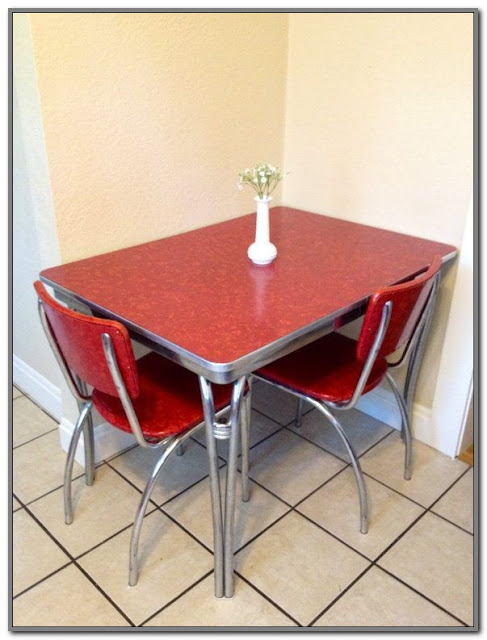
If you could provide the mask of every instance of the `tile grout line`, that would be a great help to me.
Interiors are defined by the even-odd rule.
[[[168,602],[159,609],[152,614],[146,619],[137,625],[137,627],[142,627],[159,614],[190,591],[214,572],[213,568],[205,574],[188,587],[186,587],[183,591]]]
[[[249,451],[255,448],[273,436],[274,436],[286,428],[287,427],[281,426],[274,431],[256,442],[251,446],[249,446]]]
[[[79,560],[111,540],[126,531],[132,527],[134,523],[132,522],[113,533],[108,536],[108,537],[97,543],[92,547],[80,553],[79,555],[73,556],[75,560]],[[144,519],[158,510],[156,506],[150,511],[144,515]]]
[[[236,551],[238,553],[249,544],[266,532],[271,527],[284,517],[293,511],[303,517],[311,523],[318,527],[342,544],[346,546],[351,550],[360,555],[370,564],[367,570],[368,570],[373,566],[383,569],[375,563],[400,540],[425,514],[429,512],[429,509],[394,490],[390,487],[394,492],[409,500],[421,508],[424,511],[402,532],[374,559],[372,560],[330,531],[323,527],[301,512],[296,508],[310,496],[324,486],[334,478],[351,466],[349,464],[339,471],[331,478],[326,481],[321,486],[314,490],[294,506],[290,505],[290,509],[284,514],[255,536]],[[416,593],[436,606],[461,623],[466,626],[464,622],[456,616],[417,590],[404,583],[408,588],[412,588]],[[437,499],[432,506],[442,498],[470,469],[466,469],[464,473],[451,484]],[[343,593],[327,606],[326,610],[344,594]],[[401,582],[403,581],[391,573],[390,575]],[[454,523],[451,523],[459,528],[463,531],[466,531]],[[319,618],[326,611],[323,611],[315,620]],[[279,497],[269,491],[274,497],[278,498]],[[268,490],[257,482],[262,488]],[[392,434],[387,434],[384,438],[385,438]],[[360,578],[363,573],[357,577]],[[447,519],[443,518],[445,520],[450,523]],[[375,480],[372,475],[370,477]],[[357,581],[355,580],[352,584]]]
[[[193,483],[173,496],[172,496],[158,505],[158,508],[162,508],[171,502],[175,500],[188,491],[209,478],[209,474],[206,475]],[[223,463],[218,468],[219,472],[226,467],[226,462],[222,461]]]
[[[252,407],[252,409],[264,417],[279,425],[281,427],[287,428],[292,422],[295,422],[295,416],[291,421],[287,422],[284,424],[275,418],[267,414],[263,411],[260,409],[256,407]],[[314,409],[310,407],[310,409],[304,412],[303,411],[303,416],[309,413]]]
[[[399,577],[394,574],[389,570],[381,566],[374,564],[377,568],[390,576],[411,590],[415,593],[435,606],[441,610],[446,613],[464,626],[468,627],[471,626],[467,624],[457,616],[438,603],[428,596],[420,591],[415,587],[406,582],[405,580]]]
[[[413,498],[395,488],[374,476],[369,472],[363,471],[363,475],[373,480],[416,505],[428,511],[430,510],[432,506],[438,502],[459,480],[463,477],[464,473],[453,481],[452,484],[447,487],[439,497],[435,499],[433,503],[429,507],[422,504]],[[461,529],[464,530],[462,527],[444,517],[442,518]]]
[[[159,508],[163,507],[174,500],[178,498],[196,486],[200,483],[208,479],[210,474],[206,474],[206,475],[193,483],[173,496],[165,500],[158,505]],[[219,468],[219,470],[225,468],[225,464]]]
[[[194,534],[185,527],[178,521],[161,507],[156,508],[162,513],[195,541],[207,551],[214,556],[214,553],[212,549],[206,545],[203,541],[198,539]]]
[[[288,515],[293,511],[292,506],[284,513],[271,523],[269,524],[263,529],[250,539],[234,551],[234,556],[239,553],[267,531],[281,520]]]
[[[310,622],[308,626],[311,626],[333,606],[367,573],[374,567],[382,571],[406,587],[431,604],[459,622],[464,626],[469,627],[464,621],[428,596],[409,584],[404,580],[380,565],[376,564],[376,560],[370,561],[369,559],[370,565],[363,571],[335,598]],[[390,546],[389,548],[393,546],[398,539],[403,536],[399,536]],[[413,524],[422,517],[421,515]]]
[[[57,486],[43,494],[30,500],[27,502],[24,503],[29,506],[45,497],[63,488],[63,484]],[[85,475],[84,470],[80,475],[73,477],[73,481],[77,480],[81,478]],[[13,491],[13,495],[20,503],[20,500],[17,495]]]
[[[438,517],[468,534],[474,538],[474,534],[467,530],[462,527],[456,523],[441,515],[433,511],[433,507],[468,473],[469,469],[468,467],[441,495],[427,508],[427,512],[428,512],[437,517]]]
[[[106,458],[102,462],[106,464],[115,460],[136,448],[139,446],[137,443],[134,443],[122,450],[117,452]]]
[[[142,490],[138,487],[128,478],[124,475],[117,469],[107,462],[108,463],[104,463],[121,478],[141,495],[143,494],[143,490]],[[153,506],[157,508],[158,506],[156,502],[151,498],[150,497],[149,501]]]
[[[421,514],[402,532],[377,556],[373,559],[369,558],[333,533],[318,523],[315,522],[304,514],[298,511],[297,513],[314,524],[341,543],[345,545],[371,563],[371,566],[375,566],[389,574],[393,577],[407,586],[425,599],[436,605],[438,607],[463,624],[465,624],[460,618],[437,603],[429,597],[410,585],[390,571],[377,564],[380,559],[421,519],[429,512],[425,509],[423,513]]]
[[[360,458],[364,456],[375,447],[386,440],[388,437],[392,437],[394,434],[401,433],[393,427],[390,427],[390,431],[362,452],[363,453],[358,456]],[[389,425],[385,425],[388,426],[389,428]]]
[[[195,437],[190,436],[190,440],[204,449],[207,450],[206,444],[201,443],[201,442],[194,438]],[[224,464],[219,467],[220,468],[221,468],[226,465],[226,461],[218,452],[218,443],[217,445],[217,458]]]
[[[387,484],[383,481],[372,475],[368,472],[363,471],[364,476],[371,479],[402,497],[408,500],[417,506],[421,507],[423,509],[428,509],[424,505],[418,502],[409,496],[405,494],[391,486]]]
[[[372,562],[367,567],[356,576],[329,604],[317,615],[310,621],[307,627],[312,627],[313,624],[321,617],[337,602],[374,566]]]
[[[429,512],[425,509],[422,513],[417,516],[387,547],[374,559],[375,565],[385,554],[389,552],[394,545],[400,540]]]
[[[473,538],[474,538],[474,533],[466,529],[460,525],[439,514],[434,511],[433,511],[429,509],[426,510],[435,516],[459,529],[461,531],[469,535]]]
[[[469,626],[462,620],[426,595],[419,591],[391,572],[380,566],[377,562],[420,520],[430,511],[430,509],[418,504],[424,511],[400,533],[375,559],[371,560],[350,545],[328,530],[312,520],[304,514],[297,510],[300,515],[309,520],[338,541],[347,546],[352,550],[361,555],[372,564],[370,567],[375,566],[389,574],[403,584],[414,591],[419,595],[445,612],[459,622],[465,626]],[[468,469],[451,484],[435,501],[431,506],[437,503],[468,471]],[[441,518],[445,521],[455,526],[466,533],[471,534],[467,531],[445,518]],[[340,594],[326,609],[327,609],[342,596]],[[319,617],[325,613],[323,610]],[[398,494],[406,498],[403,494]],[[295,507],[301,504],[299,502]],[[433,512],[434,515],[439,515]]]
[[[90,575],[76,560],[72,555],[57,539],[37,517],[31,511],[24,503],[23,507],[28,514],[65,554],[70,558],[71,562],[93,585],[133,628],[135,625],[123,611],[100,586]],[[45,579],[39,583],[44,582]],[[23,503],[19,500],[21,504]],[[28,590],[32,588],[31,586]]]
[[[26,393],[22,392],[23,395],[16,398],[13,398],[13,401],[23,398],[26,398],[30,402],[37,408],[43,412],[48,417],[59,425],[58,419],[53,416],[49,413],[40,405],[33,399],[28,395]]]
[[[208,551],[213,554],[212,550],[196,537],[176,520],[161,508],[162,505],[158,505],[154,501],[150,500],[153,509],[145,513],[144,518],[152,514],[156,511],[160,511],[172,521],[180,528]],[[87,550],[76,556],[72,556],[73,561],[77,561],[120,534],[133,526],[133,521],[131,523],[122,528],[110,535]],[[120,472],[107,462],[103,462],[100,466],[106,465],[116,473],[139,493],[142,494],[142,491]],[[206,479],[208,475],[201,479],[175,496],[161,504],[166,504],[200,482]],[[27,504],[31,504],[57,490],[63,486],[61,485]],[[13,492],[13,497],[15,497],[22,506],[17,509],[19,511],[26,506]],[[78,479],[84,475],[84,471],[81,475],[73,479]],[[32,515],[30,510],[25,510]],[[29,590],[33,585],[25,590]],[[52,538],[54,534],[50,534]],[[224,465],[219,468],[224,468]],[[48,530],[43,526],[47,532]],[[63,550],[65,549],[60,545]]]
[[[257,480],[254,479],[249,476],[249,479],[258,486],[262,489],[263,489],[275,498],[282,502],[283,503],[290,508],[293,508],[293,505],[289,503],[284,499],[273,492],[273,491],[266,487]]]
[[[462,474],[458,476],[446,490],[430,505],[430,509],[434,507],[445,495],[448,491],[449,491],[468,473],[470,469],[468,467]]]
[[[245,547],[259,537],[266,531],[280,520],[287,515],[292,511],[295,511],[294,507],[293,507],[289,505],[290,509],[267,527],[257,534],[250,540],[241,547],[237,549],[235,553],[239,552]],[[404,583],[407,587],[412,589],[414,591],[419,595],[429,601],[434,605],[438,607],[448,614],[449,615],[465,626],[469,626],[453,614],[442,607],[429,598],[406,583]],[[361,553],[354,549],[349,545],[345,543],[339,538],[316,523],[300,512],[298,510],[297,513],[314,524],[333,537],[338,541],[344,544],[357,553]],[[389,572],[383,569],[378,565],[376,565],[375,561],[371,561],[370,559],[365,556],[363,556],[367,561],[371,563],[367,570],[371,568],[371,566],[376,566],[382,570],[386,571],[388,574]],[[130,524],[122,530],[116,533],[111,536],[106,540],[100,543],[94,547],[95,549],[98,545],[99,546],[108,540],[117,535],[122,531],[128,528],[133,525]],[[178,596],[169,603],[163,607],[163,609],[167,606],[186,593],[189,589],[190,588],[188,588]],[[377,559],[379,559],[390,547],[394,545],[397,540],[402,537],[402,534],[381,554],[379,555]],[[203,544],[189,532],[184,529],[176,520],[175,523],[188,533],[198,542],[201,544]],[[327,606],[326,610],[332,606],[341,596],[345,591],[342,594],[331,603]],[[408,529],[412,527],[424,514],[423,514],[413,522]],[[403,582],[402,580],[398,578],[393,574],[389,574],[395,579],[397,579],[401,582]],[[89,553],[92,549],[88,550],[90,551],[85,552],[79,556],[78,557],[78,558]],[[294,619],[288,614],[283,609],[282,611],[289,617],[294,621]],[[255,587],[248,580],[244,579],[244,581],[248,582],[254,589]],[[352,586],[356,581],[355,579],[352,584],[347,587],[346,591],[348,591],[348,588]],[[155,507],[157,508],[150,512],[151,513],[158,509],[162,511],[159,507]],[[273,601],[266,597],[272,604],[276,604]],[[154,613],[148,620],[157,615],[157,611],[155,615]],[[319,618],[320,616],[324,614],[324,610],[315,620]],[[345,469],[341,469],[337,474],[334,475],[337,475],[343,471]],[[64,568],[69,565],[69,563],[63,567],[62,567],[58,570],[60,570]],[[174,519],[164,512],[172,521]],[[51,576],[45,576],[47,577],[42,580],[38,582],[41,582]],[[364,572],[359,576],[358,575],[357,579],[361,577],[365,572]],[[142,626],[147,621],[143,622],[138,626]],[[33,585],[26,590],[28,590],[34,586],[36,586],[37,585]],[[461,478],[459,478],[452,484],[454,484]],[[273,496],[280,500],[282,500],[277,496]],[[265,487],[261,487],[265,490],[268,491]],[[200,580],[199,580],[194,584],[196,585]],[[212,572],[209,572],[209,573],[205,575],[209,575]],[[450,489],[448,489],[443,493],[445,493]],[[260,590],[256,589],[259,593],[260,593]],[[309,626],[315,621],[312,621]],[[440,500],[441,496],[437,499]],[[211,550],[207,549],[207,550],[211,552]],[[265,596],[265,593],[261,595]],[[468,471],[467,469],[465,473]],[[207,548],[204,544],[205,548]],[[16,595],[20,595],[22,594],[18,594]],[[278,608],[281,608],[278,606],[277,604]],[[159,612],[163,610],[161,608],[161,610]],[[25,591],[21,592],[24,593]],[[273,492],[268,492],[271,493]],[[148,515],[150,514],[145,514]],[[359,554],[362,555],[364,554]],[[55,573],[58,571],[54,572]],[[49,574],[52,575],[54,574]],[[38,584],[40,583],[35,583]]]
[[[343,458],[339,455],[331,451],[324,446],[317,443],[305,435],[301,433],[286,426],[285,428],[289,431],[299,436],[309,443],[313,444],[330,455],[345,463],[350,464],[350,460],[347,460],[345,456]],[[382,442],[387,438],[392,435],[395,430],[391,428],[393,430],[383,436],[378,440],[366,449],[359,455],[357,456],[358,460],[376,446]]]
[[[304,435],[285,426],[287,430],[298,435],[308,442],[315,445],[320,449],[347,465],[335,474],[321,485],[302,498],[292,507],[295,508],[310,497],[316,492],[323,487],[340,473],[350,466],[350,462],[325,448],[325,447],[314,442]],[[452,483],[434,502],[430,507],[426,507],[409,496],[403,493],[370,474],[362,470],[363,475],[372,479],[423,509],[429,510],[469,471],[470,466],[456,479]],[[378,445],[398,431],[391,427],[391,431],[378,440],[373,444],[362,452],[358,458],[361,458]],[[469,532],[447,518],[439,516],[464,531]],[[261,442],[277,433],[275,432],[265,438]],[[263,485],[252,479],[255,482],[265,489]],[[274,497],[280,497],[271,492]]]
[[[56,426],[49,430],[32,438],[31,439],[16,445],[12,447],[12,451],[14,451],[19,448],[34,441],[47,435],[55,431],[59,430],[59,426]]]
[[[348,548],[352,551],[359,555],[369,563],[373,563],[374,561],[363,553],[353,547],[349,543],[345,541],[340,538],[335,534],[310,518],[310,517],[299,511],[293,509],[293,511],[304,518],[306,520],[320,529],[325,533],[334,538],[334,539]]]
[[[320,485],[298,501],[293,507],[295,509],[312,496],[323,488],[330,482],[336,478],[342,473],[351,468],[350,463],[345,463],[345,466],[340,469],[334,474]]]
[[[275,418],[271,416],[270,416],[260,409],[256,407],[252,406],[250,411],[254,411],[277,425],[281,428],[285,426]]]
[[[252,583],[249,579],[244,577],[243,574],[236,570],[234,570],[235,574],[243,581],[249,586],[253,589],[267,601],[271,604],[287,617],[299,627],[303,627],[304,626],[289,613],[283,608],[279,605],[266,594]]]
[[[319,525],[312,520],[308,518],[303,514],[296,509],[300,504],[317,491],[330,481],[340,473],[350,466],[347,462],[345,467],[339,471],[326,481],[319,487],[303,498],[294,506],[290,505],[283,500],[278,496],[255,480],[251,480],[254,482],[266,491],[285,504],[289,506],[289,510],[281,516],[275,521],[269,525],[241,547],[234,553],[240,552],[244,548],[263,534],[271,527],[288,514],[292,511],[294,511],[298,514],[305,518],[311,520],[309,521],[323,529],[323,531],[336,538],[340,543],[346,544],[336,536],[335,536]],[[386,548],[377,558],[376,560],[378,560],[401,538],[402,538],[405,533],[413,526],[424,516],[426,512],[430,512],[430,511],[439,500],[469,471],[470,467],[469,467],[440,495],[430,507],[426,508],[422,505],[416,502],[410,498],[392,488],[378,480],[369,474],[364,474],[379,482],[385,486],[419,506],[423,509],[425,509],[424,513],[419,516],[410,526],[406,528],[407,529],[395,539],[393,543]],[[179,494],[169,499],[165,502],[160,505],[155,505],[157,509],[155,509],[149,513],[153,513],[156,510],[160,510],[184,530],[187,531],[181,525],[162,509],[162,506],[166,504],[180,495],[203,480],[209,476],[205,476],[205,477],[194,483],[189,487],[188,487]],[[401,582],[424,598],[447,613],[458,621],[462,623],[463,625],[468,626],[465,623],[442,607],[431,600],[426,596],[420,593],[422,592],[417,591],[412,587],[395,576],[391,573],[390,575],[395,579]],[[288,428],[288,425],[282,425],[272,418],[263,413],[258,410],[255,410],[260,414],[276,423],[280,427],[276,431],[254,444],[251,448],[255,447],[262,442],[271,437],[280,431],[284,428]],[[376,566],[383,571],[390,573],[378,565],[376,565],[376,561],[372,561],[364,556],[368,562],[371,562],[371,565],[355,580],[347,587],[346,591],[367,571],[373,566]],[[361,456],[368,452],[371,449],[381,442],[386,438],[390,436],[394,431],[389,432],[391,433],[386,434],[383,438],[372,445],[361,454]],[[343,462],[346,462],[339,457],[319,445],[317,445],[304,436],[300,436],[306,440],[317,446],[321,449],[332,455]],[[454,523],[440,515],[432,511],[431,512],[435,515],[441,518],[447,522],[457,527],[466,533],[470,533],[455,523]],[[168,606],[173,602],[183,595],[193,587],[190,587],[184,591],[175,598],[169,603],[162,608],[159,612]],[[131,484],[124,476],[105,461],[104,461],[111,469],[115,471],[128,482]],[[250,582],[242,576],[240,576],[243,580],[249,584],[249,585],[260,593],[260,591]],[[105,542],[115,536],[119,533],[133,525],[129,525],[117,533],[116,533],[111,536],[101,543]],[[209,549],[207,547],[191,534],[188,532],[186,532],[198,542],[204,546],[208,551]],[[193,586],[197,584],[206,577],[211,574],[211,570],[210,572],[197,581]],[[34,585],[33,585],[26,590],[28,590],[34,586],[35,586],[44,580],[48,578],[54,574],[51,574],[45,578]],[[157,612],[149,618],[138,626],[141,626],[154,617],[157,613]],[[336,600],[341,597],[341,595],[327,606],[326,610],[332,606]],[[31,514],[30,510],[26,509],[26,510],[37,522],[37,519]],[[68,563],[62,567],[57,571],[60,571],[71,563]],[[309,626],[325,612],[322,612],[319,616],[312,621]],[[196,443],[205,448],[203,444],[195,440]],[[357,553],[360,553],[349,545],[350,549],[351,549]],[[61,487],[57,487],[57,488],[43,495],[47,495],[53,491]],[[53,538],[56,543],[64,550],[64,548]],[[25,505],[17,498],[20,504],[25,507]],[[282,611],[289,617],[291,617],[283,609]],[[294,431],[291,431],[297,435],[302,435]],[[133,485],[135,489],[141,493],[139,489]],[[31,503],[36,501],[41,498],[37,498],[31,502]],[[127,449],[125,452],[121,452],[119,456],[128,451]],[[21,594],[17,594],[17,596],[25,593],[25,589]],[[73,563],[77,566],[75,561],[73,557]],[[81,554],[84,555],[90,551],[88,551]],[[268,599],[273,605],[272,600]],[[42,435],[47,435],[43,434],[37,437],[42,437]],[[78,478],[82,476],[82,473]],[[46,529],[46,533],[50,533],[47,531]],[[265,594],[261,594],[264,596],[265,598]],[[68,556],[71,557],[70,553]],[[17,446],[22,446],[21,444]],[[223,460],[225,463],[227,461]],[[40,522],[40,526],[42,526]],[[97,587],[96,583],[94,583]]]
[[[24,594],[50,578],[64,569],[74,563],[70,560],[64,564],[45,576],[16,594],[12,594],[12,601],[13,601]]]
[[[144,518],[152,514],[156,511],[163,513],[167,517],[175,524],[213,555],[213,552],[207,545],[196,537],[172,516],[163,509],[161,505],[157,505],[151,498],[149,501],[155,508],[148,513],[145,513]],[[108,464],[109,468],[113,470],[131,486],[141,494],[144,493],[127,478],[121,474],[118,470],[112,467]],[[133,521],[130,525],[110,536],[110,539],[132,526],[134,525]],[[163,504],[167,504],[170,500],[179,496],[191,487],[189,487]],[[206,476],[192,485],[193,486],[206,479]],[[96,545],[99,546],[108,540],[108,539]]]
[[[401,539],[422,519],[430,512],[429,509],[425,509],[425,511],[421,514],[389,545],[374,559],[373,564],[393,577],[414,591],[419,595],[447,613],[465,626],[469,626],[457,616],[433,600],[428,596],[409,584],[401,578],[378,564],[382,557],[388,553],[395,544]],[[447,493],[448,489],[442,494],[443,495]],[[448,521],[449,524],[453,524]]]

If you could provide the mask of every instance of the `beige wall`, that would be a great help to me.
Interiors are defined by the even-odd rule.
[[[473,139],[473,13],[323,13],[319,14],[291,14],[289,26],[287,103],[284,166],[289,172],[283,186],[283,203],[321,213],[453,244],[458,247],[462,241],[472,185]],[[442,344],[455,280],[455,269],[450,269],[443,283],[418,385],[417,403],[431,408]]]
[[[41,270],[60,261],[48,173],[48,165],[45,149],[35,67],[30,36],[28,14],[16,14],[14,18],[12,49],[13,53],[13,104],[12,151],[13,169],[12,202],[13,206],[12,219],[12,299],[13,375],[14,379],[29,396],[40,403],[53,416],[59,419],[62,415],[60,387],[61,373],[40,325],[37,309],[37,297],[32,285]],[[42,378],[41,392],[37,382]]]
[[[462,238],[472,185],[473,23],[472,13],[323,13],[319,14],[291,14],[289,28],[288,78],[285,149],[285,166],[290,172],[282,189],[286,203],[335,216],[458,245]]]
[[[282,164],[287,48],[287,14],[160,14],[94,13],[67,14],[39,13],[30,16],[59,244],[63,261],[70,261],[235,217],[253,210],[252,193],[237,190],[237,172],[260,161]]]
[[[62,14],[29,14],[56,226],[62,261],[70,261],[234,217],[253,210],[252,193],[236,190],[237,171],[262,160],[282,165],[288,172],[281,187],[283,203],[330,215],[460,245],[472,184],[472,13],[187,14]],[[455,269],[451,269],[444,281],[415,400],[427,408],[431,406],[447,317],[455,281]]]

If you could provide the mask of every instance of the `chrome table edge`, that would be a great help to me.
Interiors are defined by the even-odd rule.
[[[300,328],[231,362],[223,363],[209,361],[160,336],[149,331],[138,325],[83,297],[72,292],[41,274],[40,280],[50,286],[68,302],[72,301],[80,303],[110,319],[116,320],[124,324],[131,333],[132,338],[141,342],[153,350],[199,375],[203,375],[212,382],[219,384],[227,384],[233,382],[243,375],[247,374],[331,332],[336,319],[358,310],[366,304],[369,296],[363,298],[353,303]],[[442,265],[451,260],[457,255],[457,251],[453,251],[442,258]]]

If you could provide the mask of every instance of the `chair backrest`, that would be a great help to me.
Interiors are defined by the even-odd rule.
[[[139,395],[139,385],[137,367],[128,331],[123,325],[115,321],[99,319],[76,312],[64,307],[51,297],[40,281],[35,281],[34,286],[46,315],[51,333],[68,368],[92,387],[118,398],[118,394],[108,367],[102,342],[102,334],[106,333],[110,336],[119,368],[129,396],[134,399]]]
[[[376,336],[381,320],[383,308],[387,301],[392,301],[392,312],[382,344],[376,358],[384,358],[408,344],[425,310],[434,281],[434,278],[440,269],[442,262],[441,256],[436,255],[433,260],[428,270],[414,279],[404,283],[381,289],[372,295],[367,308],[357,345],[357,357],[359,361],[365,362]]]

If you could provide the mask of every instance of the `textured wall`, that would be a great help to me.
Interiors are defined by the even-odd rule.
[[[290,18],[285,154],[285,165],[291,172],[282,188],[286,204],[457,245],[461,242],[472,185],[473,99],[473,13],[323,13],[319,14],[292,14]]]
[[[57,241],[55,220],[50,191],[35,67],[33,57],[28,16],[24,14],[16,14],[14,18],[13,43],[13,199],[13,253],[12,258],[13,312],[13,351],[16,356],[51,383],[58,386],[61,378],[58,366],[42,331],[37,312],[37,299],[32,284],[38,276],[40,270],[58,262],[60,258]],[[26,388],[25,380],[21,380],[23,387]]]
[[[59,244],[63,261],[70,261],[235,217],[253,210],[252,193],[236,190],[237,171],[259,162],[282,163],[287,47],[287,14],[89,14],[30,14]]]
[[[324,13],[320,14],[291,14],[289,25],[287,103],[284,165],[290,172],[283,186],[283,204],[452,244],[459,246],[462,241],[473,178],[473,18],[471,13]],[[455,269],[450,269],[440,292],[430,338],[423,362],[416,401],[427,407],[431,406],[444,334],[455,280]]]
[[[30,14],[30,18],[55,216],[62,261],[69,261],[235,217],[253,209],[252,193],[236,190],[237,171],[261,160],[281,164],[290,172],[282,183],[283,203],[458,245],[462,238],[472,182],[472,14],[421,13],[343,14]],[[420,404],[430,407],[454,281],[454,270],[449,271],[441,295],[416,397]]]

